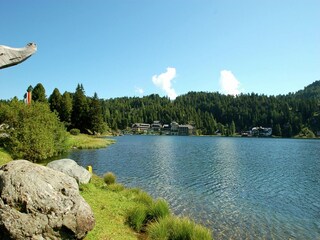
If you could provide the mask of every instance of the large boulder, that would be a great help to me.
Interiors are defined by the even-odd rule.
[[[8,163],[0,168],[0,240],[14,239],[23,240],[28,239],[39,240],[46,239],[50,240],[65,239],[83,239],[89,231],[93,229],[95,222],[92,210],[79,193],[77,182],[72,178],[62,173],[46,167],[35,164],[25,160],[16,160]]]
[[[51,168],[58,171],[62,172],[74,178],[79,183],[87,184],[90,180],[92,176],[92,174],[87,170],[81,166],[78,165],[74,160],[70,159],[59,159],[61,160],[56,160],[51,162],[47,164],[47,167]]]

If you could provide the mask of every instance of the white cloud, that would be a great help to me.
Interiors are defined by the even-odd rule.
[[[145,92],[144,91],[143,89],[139,87],[135,87],[135,92],[141,95]]]
[[[240,88],[240,83],[236,78],[231,71],[226,70],[222,70],[220,73],[220,86],[223,93],[229,95],[235,95],[233,96],[240,94],[241,90],[240,92],[239,86]]]
[[[176,69],[171,67],[168,67],[166,72],[162,73],[159,75],[154,75],[152,78],[152,82],[158,87],[165,91],[168,97],[172,100],[174,100],[177,96],[176,91],[172,88],[171,83],[172,85],[171,81],[176,77]]]

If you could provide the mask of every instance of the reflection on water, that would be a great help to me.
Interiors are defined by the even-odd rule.
[[[155,197],[162,197],[168,201],[175,214],[189,216],[211,228],[216,239],[320,239],[320,160],[319,156],[320,148],[320,142],[309,140],[240,138],[206,137],[143,136],[142,136],[126,136],[117,138],[117,143],[105,149],[73,151],[69,157],[76,160],[83,166],[92,165],[94,172],[100,175],[108,171],[114,172],[118,177],[119,181],[130,187],[140,187]]]

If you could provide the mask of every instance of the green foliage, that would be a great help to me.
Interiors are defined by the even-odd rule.
[[[32,93],[32,100],[36,102],[41,102],[46,103],[47,101],[46,95],[45,93],[45,89],[41,83],[39,83],[33,88]]]
[[[153,204],[153,200],[151,196],[147,193],[143,191],[139,190],[135,191],[137,192],[135,199],[135,201],[136,201],[147,206],[151,206]]]
[[[128,225],[136,231],[138,232],[142,231],[145,226],[147,218],[147,214],[148,210],[146,206],[142,205],[138,205],[138,206],[130,210],[127,214],[127,221]]]
[[[4,149],[0,147],[0,166],[5,164],[11,161],[12,159],[10,155],[10,154],[7,153]]]
[[[71,130],[69,131],[71,135],[75,135],[76,136],[80,134],[80,130],[76,128],[71,128],[73,129],[69,129]]]
[[[62,96],[61,94],[57,88],[56,87],[53,91],[53,92],[49,97],[48,101],[50,106],[50,110],[52,111],[56,111],[60,117],[61,111]]]
[[[160,219],[166,217],[170,215],[170,211],[168,203],[162,199],[155,201],[146,193],[141,191],[136,192],[137,196],[135,197],[135,201],[139,202],[139,205],[129,211],[127,215],[127,221],[128,225],[138,232],[145,231],[147,225]]]
[[[59,116],[61,121],[64,122],[67,127],[71,125],[71,119],[73,104],[72,106],[72,101],[73,101],[70,93],[66,92],[63,93],[61,100],[61,112],[59,112]]]
[[[161,97],[154,94],[140,98],[138,97],[124,97],[105,100],[102,104],[104,119],[112,129],[125,129],[135,123],[139,122],[152,123],[155,119],[163,123],[171,123],[171,121],[175,121],[181,124],[193,123],[197,129],[197,132],[205,135],[219,133],[223,135],[233,135],[237,132],[251,130],[252,127],[260,126],[273,128],[274,135],[278,136],[291,137],[298,134],[301,130],[303,126],[307,126],[311,131],[316,132],[320,130],[320,103],[318,96],[320,96],[320,81],[318,81],[295,94],[290,93],[286,95],[270,96],[254,94],[241,94],[235,97],[231,96],[227,96],[216,92],[192,92],[179,96],[173,101],[165,97]]]
[[[149,212],[150,210],[149,215],[150,221],[152,221],[160,219],[165,217],[169,215],[170,215],[170,211],[168,203],[164,200],[162,199],[160,199],[156,201],[151,205]]]
[[[199,240],[197,239],[206,240],[212,240],[212,236],[210,231],[206,228],[196,224],[192,221],[186,218],[181,219],[172,216],[168,216],[170,217],[162,218],[158,221],[153,223],[147,228],[147,232],[151,240]]]
[[[116,178],[115,174],[111,172],[106,172],[108,173],[105,173],[103,177],[104,181],[107,185],[114,184],[116,182]]]
[[[67,150],[67,146],[66,142],[67,138],[67,134],[63,126],[56,115],[50,111],[48,104],[36,102],[30,105],[26,105],[22,102],[12,101],[10,103],[2,105],[0,109],[0,122],[7,123],[10,127],[7,132],[10,136],[5,143],[4,146],[11,154],[15,158],[21,158],[33,161],[37,161],[41,159],[45,159],[59,154]]]
[[[298,137],[303,138],[315,138],[315,134],[309,129],[310,128],[304,127],[300,132],[298,135]]]
[[[72,127],[80,129],[81,132],[85,132],[88,127],[88,101],[85,95],[84,89],[82,85],[78,84],[76,91],[73,97],[73,105],[71,117]]]
[[[106,128],[106,124],[104,122],[102,112],[101,104],[99,99],[96,93],[95,93],[93,98],[91,99],[89,107],[89,116],[88,114],[89,129],[95,133],[101,133],[105,132]]]
[[[108,190],[115,192],[120,192],[126,189],[125,188],[122,184],[116,183],[112,183],[114,184],[109,184],[107,187]]]

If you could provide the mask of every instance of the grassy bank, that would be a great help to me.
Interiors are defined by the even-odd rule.
[[[0,148],[0,166],[3,165],[12,160],[11,156],[2,148]]]
[[[207,229],[200,225],[196,224],[188,218],[179,218],[171,214],[167,203],[163,200],[154,200],[146,193],[138,189],[129,189],[117,183],[107,185],[104,181],[104,179],[94,175],[89,184],[81,185],[80,190],[81,194],[91,207],[94,213],[96,224],[94,229],[88,233],[85,240],[111,239],[118,240],[144,239],[173,240],[183,239],[206,240],[212,239],[211,232]]]
[[[68,141],[68,146],[69,144],[70,148],[84,149],[95,149],[107,147],[109,145],[114,143],[115,142],[114,140],[103,137],[92,136],[83,134],[76,135],[72,135],[70,134]]]
[[[134,196],[132,191],[125,189],[119,185],[112,185],[108,188],[101,178],[94,176],[89,184],[82,185],[80,189],[81,194],[91,207],[94,213],[96,224],[94,229],[87,234],[86,240],[109,239],[129,240],[134,239],[139,239],[139,235],[132,230],[129,226],[125,224],[126,220],[126,212],[137,205],[133,200]]]

